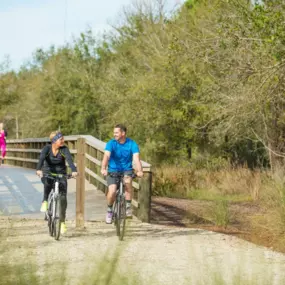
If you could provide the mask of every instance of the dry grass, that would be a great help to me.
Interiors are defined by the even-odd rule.
[[[262,215],[256,215],[252,217],[251,222],[253,232],[261,238],[267,239],[269,245],[275,248],[282,249],[280,250],[285,251],[285,239],[284,235],[285,231],[285,168],[277,168],[275,172],[263,178],[263,182],[261,188],[259,200],[259,203],[264,212]]]
[[[153,188],[155,195],[179,198],[186,198],[194,200],[202,200],[213,201],[209,209],[205,209],[205,217],[213,222],[218,226],[226,227],[231,224],[231,221],[241,221],[241,230],[250,231],[252,236],[251,240],[274,248],[285,252],[285,169],[281,166],[273,173],[269,171],[250,170],[245,168],[232,169],[228,167],[220,170],[209,170],[205,169],[199,170],[189,168],[164,167],[155,170],[155,176]],[[243,205],[246,201],[247,209],[249,204],[255,209],[250,214],[243,212],[243,207],[238,205]],[[234,205],[237,210],[233,211],[228,210]]]
[[[181,198],[185,198],[207,200],[220,200],[222,199],[232,201],[253,201],[258,199],[261,185],[261,173],[258,171],[251,171],[245,168],[233,169],[228,168],[226,169],[214,171],[206,170],[195,170],[191,168],[161,167],[163,168],[155,169],[155,175],[153,187],[155,195]]]

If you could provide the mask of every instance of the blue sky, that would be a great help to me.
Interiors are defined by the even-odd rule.
[[[0,50],[0,63],[8,55],[11,62],[11,67],[17,69],[29,59],[34,51],[38,48],[42,48],[46,49],[52,45],[59,46],[64,44],[65,41],[70,42],[73,36],[77,36],[88,27],[91,27],[95,34],[100,34],[111,26],[107,23],[115,23],[120,20],[119,14],[123,7],[131,4],[134,0],[0,0],[0,35],[1,39]],[[183,1],[179,0],[168,0],[168,5],[173,6]]]

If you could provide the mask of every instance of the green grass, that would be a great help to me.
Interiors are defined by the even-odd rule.
[[[45,269],[43,277],[37,273],[41,271],[41,269],[37,264],[31,260],[25,261],[23,259],[23,263],[16,265],[12,265],[4,264],[0,266],[1,285],[38,285],[42,284],[63,285],[70,285],[70,280],[67,273],[66,268],[68,264],[63,264],[58,262],[55,264],[45,264]],[[107,256],[97,262],[93,262],[91,271],[87,270],[80,270],[79,273],[88,272],[77,284],[80,285],[109,285],[113,284],[120,285],[138,285],[143,284],[135,274],[131,272],[128,274],[120,274],[117,269],[117,263],[120,255],[117,252],[113,257]]]
[[[212,214],[214,218],[215,223],[217,226],[221,226],[225,227],[229,224],[230,220],[229,205],[228,201],[224,200],[220,200],[222,201],[216,201],[212,209]]]
[[[96,256],[88,268],[79,270],[79,274],[84,273],[83,278],[77,283],[72,282],[73,284],[80,285],[158,285],[162,284],[155,279],[155,276],[146,276],[144,281],[136,274],[130,270],[126,272],[119,273],[118,262],[120,258],[120,251],[123,249],[118,249],[112,254],[106,254],[103,258],[96,261]],[[68,264],[57,263],[56,266],[53,264],[45,265],[45,270],[43,275],[38,274],[41,270],[38,265],[30,260],[29,262],[23,260],[19,265],[2,264],[0,267],[1,285],[39,285],[43,284],[62,285],[67,285],[72,284],[66,269]],[[192,285],[266,285],[271,284],[274,277],[272,272],[265,272],[264,276],[248,277],[243,276],[243,271],[248,270],[243,263],[242,257],[238,268],[236,267],[233,268],[234,273],[231,282],[227,282],[228,278],[220,266],[219,259],[210,263],[206,255],[201,258],[205,261],[201,267],[201,276],[197,282],[197,276],[191,279],[191,270],[189,273],[189,277],[185,277],[185,281],[179,284]],[[195,253],[193,253],[193,258],[195,257]],[[285,284],[281,282],[280,284]]]
[[[35,263],[28,263],[16,266],[6,265],[0,265],[1,285],[39,285],[43,284],[62,285],[69,285],[70,283],[64,264],[58,264],[57,269],[52,266],[47,266],[44,275],[41,276],[37,273],[39,269]],[[119,274],[117,268],[117,262],[120,256],[117,252],[110,260],[110,256],[106,256],[99,262],[93,264],[90,272],[85,275],[87,276],[77,283],[77,285],[145,285],[161,285],[154,277],[147,276],[146,281],[142,281],[137,275],[130,271],[126,275],[125,273]],[[219,263],[217,262],[214,269],[212,266],[203,265],[209,268],[209,270],[201,272],[201,276],[200,281],[194,280],[190,277],[186,277],[184,282],[181,284],[190,285],[265,285],[272,284],[273,277],[269,271],[262,279],[260,275],[257,279],[244,277],[240,269],[234,268],[236,272],[230,283],[224,279],[224,275],[219,267]],[[239,268],[243,268],[242,261]],[[207,260],[205,257],[205,261],[207,264]]]

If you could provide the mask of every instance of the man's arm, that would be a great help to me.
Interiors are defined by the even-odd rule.
[[[111,152],[107,150],[105,150],[101,165],[101,171],[102,175],[106,176],[107,175],[107,171],[108,163],[110,158]]]
[[[134,155],[133,153],[133,161],[134,161],[137,172],[137,176],[139,177],[143,177],[143,173],[142,166],[140,159],[140,157],[139,153],[135,153]]]

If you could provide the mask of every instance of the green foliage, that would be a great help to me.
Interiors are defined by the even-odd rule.
[[[126,10],[123,24],[100,38],[94,36],[90,30],[84,32],[72,43],[57,49],[53,46],[47,51],[40,49],[36,51],[31,62],[22,68],[19,73],[5,72],[0,75],[0,115],[11,129],[10,137],[15,136],[15,120],[18,116],[20,136],[47,136],[50,131],[59,128],[66,134],[91,134],[103,140],[111,138],[113,125],[121,121],[128,126],[130,136],[140,143],[144,159],[156,164],[165,162],[179,164],[191,161],[193,150],[208,161],[208,154],[216,160],[213,164],[220,164],[220,160],[229,159],[236,164],[247,164],[252,167],[274,165],[285,150],[284,138],[285,122],[284,92],[285,88],[284,74],[285,32],[283,25],[285,18],[285,7],[283,1],[266,1],[253,5],[248,0],[219,1],[205,0],[201,1],[187,0],[180,10],[168,15],[158,1],[153,1],[149,5],[140,3],[131,10]]]
[[[0,74],[0,111],[2,111],[2,112],[11,105],[12,105],[17,102],[20,96],[19,97],[19,92],[17,84],[17,75],[13,72],[6,72],[8,73]]]

